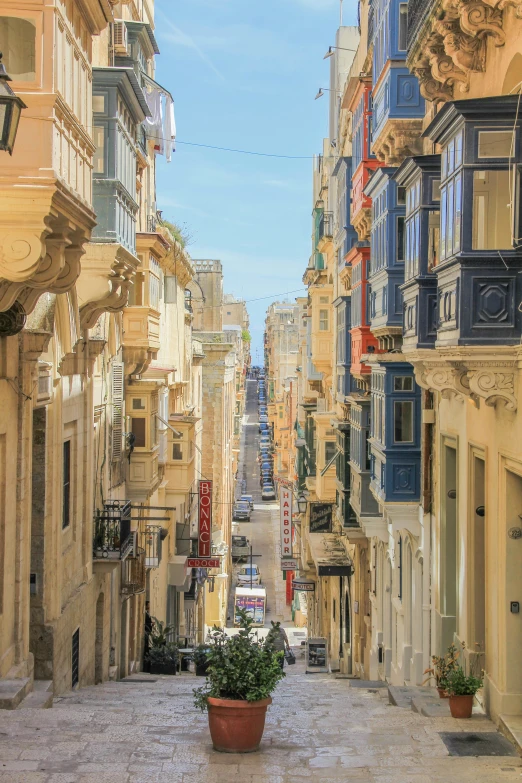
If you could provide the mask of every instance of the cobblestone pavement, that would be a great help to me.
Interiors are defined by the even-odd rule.
[[[305,675],[299,661],[279,687],[269,712],[261,752],[244,756],[215,753],[210,744],[206,715],[194,710],[191,689],[200,682],[192,675],[158,678],[156,682],[118,682],[87,688],[56,700],[53,709],[0,712],[0,783],[221,783],[298,783],[351,781],[361,783],[510,783],[522,780],[522,760],[517,757],[489,758],[459,758],[449,756],[439,736],[438,731],[493,731],[492,724],[480,717],[458,722],[450,718],[430,719],[387,704],[386,689],[375,691],[351,687],[349,681],[324,675]]]

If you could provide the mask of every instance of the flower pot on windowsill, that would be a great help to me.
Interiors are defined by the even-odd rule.
[[[209,727],[214,749],[221,752],[238,753],[245,753],[254,752],[258,750],[263,735],[267,708],[272,702],[271,697],[253,702],[208,697]]]
[[[449,695],[449,705],[452,718],[463,719],[471,718],[473,705],[474,695]]]

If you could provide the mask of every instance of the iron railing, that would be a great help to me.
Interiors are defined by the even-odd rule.
[[[409,51],[417,38],[424,21],[437,3],[432,0],[409,0],[408,5],[408,22],[407,45]]]
[[[106,502],[102,510],[98,510],[94,520],[93,555],[94,559],[124,559],[132,553],[134,545],[134,536],[131,530],[131,501],[125,500],[115,500]]]
[[[133,595],[145,592],[146,583],[145,550],[141,547],[137,547],[135,556],[126,558],[122,563],[121,592],[128,595]]]
[[[147,232],[150,233],[156,233],[158,220],[156,215],[150,215],[148,216],[147,217]]]
[[[334,221],[332,212],[323,212],[320,219],[319,224],[319,239],[327,237],[333,237],[333,227]]]

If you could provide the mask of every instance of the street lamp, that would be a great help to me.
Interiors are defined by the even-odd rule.
[[[298,498],[297,502],[299,513],[304,515],[305,514],[307,509],[308,501],[304,494],[301,494]]]
[[[326,88],[319,88],[319,89],[314,99],[315,101],[323,96],[325,92],[329,91],[336,92],[340,95],[342,91]]]
[[[330,46],[327,53],[325,54],[323,59],[327,59],[333,56],[334,54],[334,50],[340,50],[354,52],[358,51],[355,49],[340,47],[334,46]]]
[[[22,109],[27,108],[24,102],[13,92],[8,83],[11,79],[7,73],[5,67],[1,61],[2,55],[0,52],[0,150],[7,151],[12,155],[15,140]]]

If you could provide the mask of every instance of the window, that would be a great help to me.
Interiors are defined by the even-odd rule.
[[[71,440],[66,440],[63,445],[63,478],[62,497],[63,501],[62,516],[62,529],[69,527],[70,523],[71,493]]]
[[[405,51],[407,48],[408,15],[408,3],[401,3],[399,6],[399,39],[398,46],[399,50]]]
[[[136,448],[145,448],[146,444],[146,419],[142,418],[132,417],[131,422],[131,431],[135,437],[134,446]]]
[[[332,460],[333,460],[337,452],[337,447],[335,441],[325,441],[325,466]]]
[[[394,404],[394,443],[413,443],[413,401],[408,401],[400,402],[396,401]]]
[[[429,211],[428,226],[428,272],[432,271],[437,264],[439,259],[440,237],[440,210]],[[458,230],[460,234],[460,221],[459,223]]]
[[[105,113],[105,95],[92,95],[92,105],[93,113]]]
[[[398,582],[399,580],[398,589],[398,596],[399,600],[402,600],[403,584],[403,568],[402,537],[400,536],[398,540]]]
[[[142,398],[133,398],[132,403],[132,409],[135,410],[145,410],[146,408],[144,401]]]
[[[394,391],[413,391],[413,378],[410,376],[396,376],[394,379]]]
[[[319,312],[319,331],[328,331],[329,327],[329,315],[328,310],[321,309]]]
[[[512,246],[511,231],[511,217],[509,200],[510,186],[510,170],[489,170],[487,171],[474,171],[473,188],[473,213],[472,246],[473,250],[507,249]]]
[[[72,688],[75,688],[79,683],[79,656],[80,636],[80,632],[79,627],[74,633],[72,637],[72,647],[71,651],[72,653],[71,657],[72,665],[71,671],[72,683]]]
[[[174,460],[182,460],[183,458],[182,445],[181,443],[173,443],[173,447],[172,458]]]
[[[514,132],[507,130],[500,131],[480,131],[478,135],[478,158],[507,158],[512,156],[513,150]]]
[[[406,188],[403,186],[398,186],[397,189],[397,204],[400,205],[405,205],[406,201]]]
[[[462,173],[458,170],[462,163],[462,154],[463,134],[461,130],[448,144],[441,155],[442,165],[441,208],[440,237],[440,258],[444,260],[460,250],[461,244],[462,209]]]
[[[30,19],[2,16],[0,20],[0,38],[3,55],[3,64],[10,77],[15,81],[30,82],[35,81],[36,77],[35,64],[36,31],[35,22]]]
[[[403,262],[405,257],[405,218],[400,215],[397,219],[397,260]]]
[[[94,126],[93,131],[93,139],[96,147],[93,160],[93,174],[106,174],[106,144],[105,146],[106,131],[105,126]]]
[[[436,202],[440,202],[440,189],[441,183],[440,179],[434,179],[432,182],[432,201]]]

